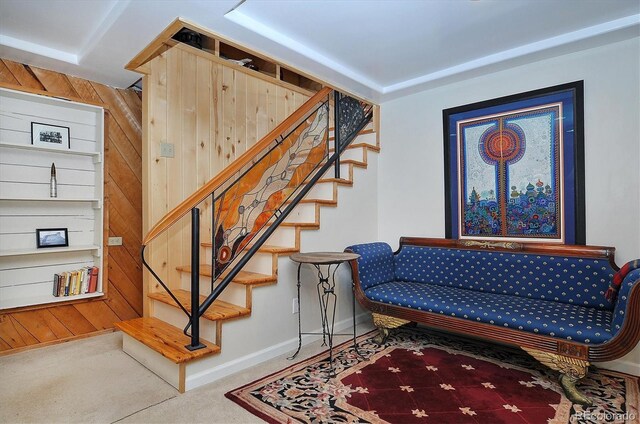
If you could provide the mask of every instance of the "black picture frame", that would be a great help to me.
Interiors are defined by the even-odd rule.
[[[42,229],[36,229],[36,238],[37,248],[44,248],[65,247],[69,247],[68,234],[68,228],[44,228]]]
[[[70,149],[70,129],[69,127],[37,122],[31,122],[31,144],[35,146],[52,149],[62,150],[66,150]]]
[[[568,83],[450,108],[443,110],[445,214],[445,238],[458,239],[464,238],[503,241],[523,241],[552,242],[568,244],[586,244],[585,225],[584,107],[584,81],[575,81]],[[561,151],[558,162],[562,164],[561,188],[562,212],[557,214],[561,220],[561,236],[556,238],[534,237],[507,235],[482,234],[477,236],[466,230],[472,226],[471,220],[465,221],[461,214],[460,210],[468,211],[468,197],[460,196],[461,192],[468,194],[469,184],[465,185],[466,171],[465,164],[461,166],[465,157],[459,150],[464,136],[465,125],[474,121],[481,122],[483,118],[492,118],[544,106],[551,103],[560,104],[561,123],[557,125],[560,142],[558,147]],[[509,202],[506,191],[498,191],[495,195],[497,204],[503,205]],[[511,189],[510,184],[504,184],[500,187]],[[484,146],[479,141],[477,145],[479,150]],[[501,218],[509,215],[497,213]],[[496,169],[496,181],[498,173]]]

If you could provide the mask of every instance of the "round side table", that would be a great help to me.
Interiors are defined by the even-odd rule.
[[[298,332],[299,340],[298,349],[289,359],[295,358],[301,349],[303,334],[307,335],[311,334],[318,335],[322,335],[323,341],[323,346],[329,346],[330,377],[335,375],[333,364],[333,335],[352,335],[350,334],[334,334],[334,326],[337,297],[335,291],[335,274],[341,263],[360,258],[360,255],[354,253],[336,252],[310,252],[306,253],[295,253],[290,256],[291,260],[298,263],[297,282],[297,293],[299,309],[298,312]],[[301,281],[301,269],[303,264],[309,264],[315,267],[317,271],[318,281],[316,285],[320,307],[322,327],[322,333],[316,333],[302,332],[301,323],[300,293]],[[353,333],[353,345],[357,354],[356,337],[355,294],[353,294],[352,301]],[[326,266],[326,275],[323,271],[322,266]],[[332,304],[332,311],[328,310]],[[333,272],[330,270],[334,265]]]

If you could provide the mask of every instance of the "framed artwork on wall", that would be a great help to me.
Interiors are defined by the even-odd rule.
[[[32,145],[41,147],[64,150],[70,149],[70,131],[69,127],[47,124],[36,122],[31,122],[31,141]]]
[[[504,241],[529,241],[571,244],[585,244],[584,156],[583,109],[583,80],[443,110],[445,177],[446,238]]]
[[[36,229],[36,236],[37,248],[65,247],[69,246],[68,237],[68,228],[48,228],[46,229]]]

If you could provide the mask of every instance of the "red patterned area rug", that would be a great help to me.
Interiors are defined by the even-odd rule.
[[[418,328],[402,328],[392,334],[385,345],[380,346],[372,341],[373,333],[358,338],[358,351],[366,360],[359,357],[349,341],[334,349],[335,378],[327,379],[329,368],[327,352],[316,356],[227,393],[227,397],[252,413],[271,423],[318,422],[347,423],[510,423],[639,423],[638,408],[639,401],[638,378],[624,374],[593,368],[577,386],[595,402],[589,408],[572,404],[563,394],[557,380],[558,375],[521,351],[431,332]]]

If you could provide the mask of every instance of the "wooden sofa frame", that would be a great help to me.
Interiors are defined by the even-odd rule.
[[[584,377],[591,362],[610,361],[621,357],[632,350],[640,339],[640,283],[634,286],[629,295],[626,308],[629,312],[622,327],[612,339],[599,345],[591,345],[460,318],[373,301],[366,297],[361,287],[357,263],[355,259],[350,262],[353,275],[355,297],[361,305],[373,313],[374,323],[380,332],[377,341],[383,344],[391,329],[410,322],[420,323],[432,328],[460,335],[476,337],[521,348],[542,363],[552,369],[560,372],[560,384],[571,401],[585,405],[590,405],[592,401],[577,390],[575,386],[578,380]],[[497,251],[607,259],[614,270],[620,270],[614,261],[615,248],[598,246],[557,245],[538,243],[498,242],[426,238],[402,237],[397,253],[405,246],[420,246]]]

